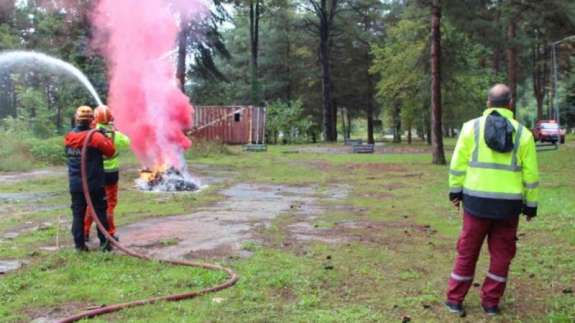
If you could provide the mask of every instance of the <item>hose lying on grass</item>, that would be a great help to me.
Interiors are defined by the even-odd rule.
[[[199,263],[182,260],[155,259],[132,250],[122,245],[109,234],[97,216],[92,216],[98,228],[106,237],[108,241],[114,247],[127,255],[145,260],[154,261],[174,265],[187,266],[225,272],[229,278],[226,281],[213,287],[200,290],[145,299],[124,303],[109,305],[86,311],[64,318],[58,321],[59,323],[74,322],[84,319],[118,311],[127,308],[164,301],[178,301],[195,297],[222,290],[233,286],[238,280],[237,274],[232,270],[228,268],[214,264],[204,263]],[[83,192],[85,197],[90,214],[96,214],[94,208],[89,192],[89,188],[86,173],[86,156],[88,144],[94,134],[99,130],[95,129],[89,132],[84,141],[81,153],[81,171]]]

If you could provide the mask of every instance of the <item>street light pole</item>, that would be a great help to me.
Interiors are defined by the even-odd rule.
[[[552,44],[552,53],[553,75],[553,84],[552,89],[553,93],[553,97],[551,101],[551,110],[554,114],[554,118],[558,124],[560,123],[559,104],[557,100],[557,92],[558,72],[557,49],[557,45],[563,42],[571,39],[575,39],[575,35],[571,35],[553,43]]]
[[[549,117],[553,119],[555,119],[559,122],[557,115],[558,108],[557,97],[557,77],[558,79],[557,66],[556,43],[554,43],[552,47],[552,53],[553,75],[553,87],[552,85],[553,97],[551,103],[551,109]]]

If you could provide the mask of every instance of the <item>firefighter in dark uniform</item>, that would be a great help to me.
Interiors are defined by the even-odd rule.
[[[84,226],[85,212],[87,205],[82,186],[81,165],[81,153],[85,139],[89,132],[94,116],[92,109],[86,106],[80,106],[75,113],[76,127],[66,135],[65,140],[66,152],[68,163],[69,188],[72,202],[71,207],[73,215],[72,234],[74,239],[75,247],[78,251],[87,251],[84,234]],[[105,227],[108,228],[106,211],[107,207],[105,189],[105,175],[103,163],[104,157],[112,157],[115,153],[115,148],[112,140],[100,132],[96,132],[92,137],[88,144],[86,160],[87,159],[86,170],[90,196],[93,202],[96,214]],[[110,251],[111,247],[104,235],[98,229],[98,235],[100,242],[100,247],[105,251]]]

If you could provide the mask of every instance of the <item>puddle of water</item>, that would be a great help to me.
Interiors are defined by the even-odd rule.
[[[318,197],[315,187],[295,187],[280,185],[252,184],[238,184],[219,192],[225,196],[224,200],[212,206],[204,208],[188,215],[155,218],[128,225],[120,228],[118,233],[123,241],[134,247],[146,248],[147,252],[153,255],[170,258],[176,258],[188,255],[219,256],[240,253],[242,244],[247,241],[253,241],[255,229],[262,226],[268,227],[273,219],[283,213],[291,212],[306,217],[312,216],[322,209],[315,207]],[[328,198],[332,196],[340,198],[343,194],[344,187],[336,187],[333,192],[328,190],[320,194]],[[170,245],[161,245],[156,242],[168,240],[178,242]]]
[[[28,172],[8,173],[0,173],[0,183],[17,182],[38,178],[44,177],[57,176],[61,176],[65,175],[65,171],[62,167],[62,169],[49,169],[37,170]]]
[[[20,269],[23,265],[24,264],[20,261],[14,260],[0,260],[0,274],[4,274]]]
[[[36,193],[22,192],[13,192],[9,193],[0,193],[0,203],[9,203],[32,202],[36,202],[56,195],[56,193],[50,192],[40,192]]]

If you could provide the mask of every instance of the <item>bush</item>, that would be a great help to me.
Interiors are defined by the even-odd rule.
[[[285,143],[297,143],[307,140],[312,129],[313,125],[311,117],[304,114],[303,105],[300,99],[288,102],[276,101],[268,106],[266,130],[268,133],[268,137],[272,139],[273,143],[277,143],[278,139],[281,139]]]
[[[186,156],[188,158],[202,158],[211,156],[216,155],[232,155],[235,153],[230,150],[228,146],[220,142],[215,141],[201,140],[197,140],[193,142],[191,149],[187,151]]]
[[[28,145],[22,137],[14,136],[10,133],[0,129],[0,171],[21,171],[30,169],[34,167],[34,159],[31,153]]]
[[[11,118],[3,119],[0,125],[0,171],[22,171],[29,170],[35,167],[50,165],[62,165],[65,161],[64,149],[62,137],[55,137],[48,139],[41,139],[35,138],[23,120]]]
[[[45,164],[52,165],[60,165],[66,163],[66,158],[64,150],[63,137],[54,137],[47,140],[33,139],[29,140],[30,147],[30,151],[35,160]]]

